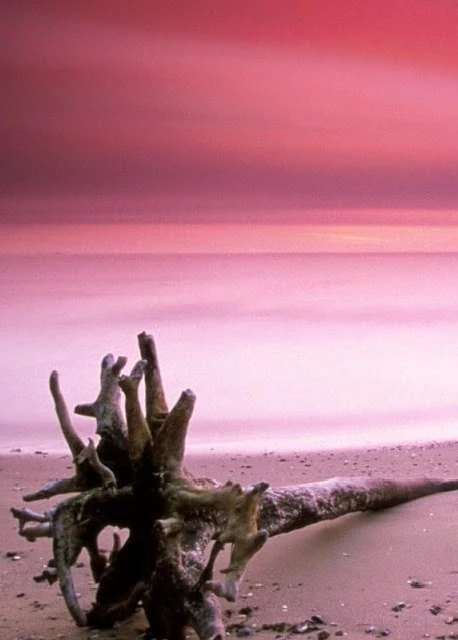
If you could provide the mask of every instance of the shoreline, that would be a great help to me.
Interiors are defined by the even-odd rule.
[[[315,454],[334,452],[351,452],[405,448],[421,448],[435,446],[448,447],[458,443],[453,437],[452,423],[443,438],[418,438],[410,432],[397,434],[398,438],[389,431],[389,436],[382,438],[373,436],[379,431],[366,431],[364,437],[343,438],[338,431],[332,432],[324,442],[322,432],[314,431],[310,433],[294,434],[283,438],[263,437],[262,432],[253,431],[253,437],[248,440],[238,439],[225,440],[224,435],[214,440],[193,440],[189,438],[186,449],[186,457],[200,457],[234,455],[249,455],[255,457],[273,454],[292,455],[304,453]],[[53,425],[54,436],[39,438],[27,438],[20,435],[13,440],[0,439],[0,458],[10,455],[46,455],[58,457],[68,454],[68,448],[62,436]],[[98,443],[98,436],[92,432],[79,434],[84,440],[90,437]],[[441,430],[441,423],[436,427],[436,433]],[[261,439],[263,446],[258,446]]]
[[[288,625],[301,623],[315,615],[326,623],[303,637],[317,638],[320,629],[335,637],[339,631],[347,638],[377,637],[384,629],[393,638],[447,637],[458,628],[458,563],[457,557],[458,539],[458,491],[431,496],[378,513],[352,514],[271,539],[249,565],[238,601],[234,604],[222,602],[227,626],[242,624],[251,630],[253,637],[263,640],[288,635]],[[21,495],[52,478],[71,474],[73,467],[70,454],[43,453],[37,454],[11,453],[0,456],[0,521],[2,528],[0,586],[0,637],[6,640],[47,638],[137,640],[148,625],[142,613],[115,629],[100,631],[75,628],[55,585],[37,584],[33,580],[50,557],[50,540],[40,540],[32,544],[17,535],[17,526],[9,512],[10,506],[22,506]],[[403,478],[427,475],[446,478],[458,477],[458,442],[419,444],[287,453],[279,452],[252,454],[211,452],[207,455],[191,453],[186,456],[186,466],[192,473],[247,484],[264,479],[274,486],[316,481],[334,476],[372,475]],[[75,583],[85,606],[89,605],[95,592],[85,558],[81,557],[84,566],[74,569]],[[41,501],[31,507],[38,511],[49,509],[51,502]],[[22,558],[15,562],[7,554],[15,551]],[[423,588],[412,588],[410,580],[422,582]],[[273,629],[261,629],[266,625],[278,625]],[[234,626],[230,637],[237,637]],[[245,618],[242,609],[251,613]]]

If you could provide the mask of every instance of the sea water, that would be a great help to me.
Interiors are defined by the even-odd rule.
[[[0,451],[14,448],[64,450],[46,380],[53,369],[59,370],[61,386],[69,407],[96,399],[100,360],[108,352],[129,357],[128,369],[139,358],[135,336],[143,330],[155,336],[168,401],[171,406],[184,388],[192,388],[198,399],[189,430],[188,450],[296,450],[450,439],[458,438],[458,254],[256,254],[248,255],[126,255],[7,257],[0,260],[0,352],[2,356]],[[85,438],[94,431],[93,419],[75,416],[75,425]]]

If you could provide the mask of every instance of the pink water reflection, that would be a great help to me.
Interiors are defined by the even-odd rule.
[[[108,352],[127,355],[132,365],[137,358],[135,335],[144,329],[156,335],[169,402],[173,402],[183,388],[192,387],[198,398],[190,436],[190,447],[210,446],[232,448],[308,445],[323,446],[339,443],[451,437],[458,415],[458,384],[455,377],[458,361],[458,256],[452,255],[344,255],[49,257],[3,259],[0,273],[2,332],[0,340],[6,374],[0,390],[3,405],[2,438],[6,446],[27,435],[38,441],[54,443],[55,420],[46,380],[51,369],[58,368],[69,405],[92,400],[97,393],[99,361]],[[93,429],[89,419],[74,419],[86,434]]]

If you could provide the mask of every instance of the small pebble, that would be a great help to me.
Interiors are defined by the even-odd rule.
[[[252,634],[252,630],[250,628],[246,627],[241,627],[236,630],[236,636],[239,637],[246,637],[251,635]]]
[[[310,620],[315,623],[320,624],[326,624],[321,616],[317,614],[315,614],[311,616]]]
[[[442,607],[439,605],[432,605],[429,609],[429,610],[433,615],[437,615],[442,611]]]
[[[419,580],[414,579],[410,579],[408,582],[409,585],[413,588],[418,588],[416,589],[423,588],[426,586],[425,583]]]

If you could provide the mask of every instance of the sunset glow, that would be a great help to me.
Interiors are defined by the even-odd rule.
[[[458,252],[458,225],[436,226],[414,225],[365,225],[267,224],[257,225],[235,224],[119,224],[64,224],[48,224],[4,225],[0,227],[0,240],[4,255],[83,255],[106,254],[195,254],[297,253],[424,252]]]

